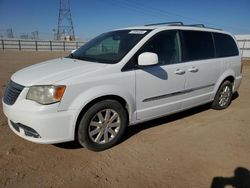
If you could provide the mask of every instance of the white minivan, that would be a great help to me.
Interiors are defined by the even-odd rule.
[[[13,74],[8,84],[2,101],[3,105],[3,110],[8,119],[9,126],[16,134],[27,140],[38,143],[50,144],[78,140],[83,146],[95,151],[104,150],[116,144],[121,138],[125,131],[127,126],[135,124],[188,109],[192,107],[211,102],[213,108],[218,110],[227,108],[231,101],[232,95],[239,87],[242,77],[242,65],[238,47],[234,38],[231,34],[217,29],[207,28],[202,25],[184,25],[180,23],[163,23],[120,29],[102,34],[85,44],[67,57],[46,61],[23,69]]]

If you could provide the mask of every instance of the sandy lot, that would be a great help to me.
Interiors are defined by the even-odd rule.
[[[243,73],[244,77],[239,92],[239,97],[234,100],[228,109],[221,111],[210,110],[209,104],[180,113],[138,125],[129,128],[122,142],[118,145],[106,151],[96,153],[83,148],[74,142],[56,145],[39,145],[24,140],[15,135],[9,128],[5,117],[0,106],[0,187],[117,187],[176,187],[180,188],[215,187],[228,184],[236,186],[245,185],[250,186],[250,101],[250,62],[245,62]],[[5,85],[15,71],[23,67],[48,59],[65,55],[65,53],[37,52],[0,52],[0,97],[2,97]]]

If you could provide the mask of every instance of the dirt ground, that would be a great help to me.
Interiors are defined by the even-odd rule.
[[[250,141],[250,62],[244,62],[243,79],[239,94],[228,109],[221,111],[212,110],[206,105],[183,112],[134,126],[129,127],[123,141],[118,145],[108,150],[101,152],[93,152],[81,147],[75,142],[53,145],[41,145],[28,142],[17,136],[10,130],[7,124],[7,120],[2,111],[2,106],[0,106],[0,187],[73,187],[174,187],[181,188],[218,187],[225,184],[237,186],[246,184],[250,188]],[[51,58],[66,55],[66,53],[44,52],[0,52],[0,97],[2,97],[5,86],[11,75],[20,68]]]

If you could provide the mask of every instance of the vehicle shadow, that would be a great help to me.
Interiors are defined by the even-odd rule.
[[[129,126],[126,131],[126,132],[121,141],[122,142],[123,142],[132,136],[146,129],[169,123],[187,117],[194,115],[207,110],[211,109],[211,103],[208,103],[203,105],[189,109],[178,113],[166,116],[149,121],[132,126]],[[235,92],[232,97],[232,101],[238,98],[239,96],[238,92]]]
[[[81,146],[79,142],[75,140],[76,141],[65,142],[63,143],[53,144],[53,146],[64,149],[79,149],[84,147],[82,146]]]
[[[190,109],[185,111],[179,112],[175,114],[170,115],[159,118],[145,122],[137,124],[138,125],[129,126],[126,131],[126,132],[121,141],[122,142],[123,142],[133,136],[146,129],[152,128],[158,126],[176,121],[186,117],[191,116],[198,113],[205,111],[210,109],[211,103],[210,103]]]
[[[119,144],[125,141],[131,137],[146,129],[147,129],[172,122],[186,117],[191,116],[193,115],[209,109],[211,104],[207,104],[205,105],[204,105],[197,107],[181,112],[171,115],[166,116],[156,119],[142,123],[136,125],[130,126],[126,129],[126,131],[121,140],[118,144]],[[57,144],[53,144],[54,146],[65,149],[75,149],[84,148],[76,141],[72,141],[70,142],[61,143]]]
[[[234,176],[232,177],[214,177],[211,186],[211,188],[224,188],[228,186],[232,186],[236,188],[250,188],[250,171],[247,169],[243,167],[237,167],[234,172]]]
[[[168,79],[168,75],[166,71],[160,66],[148,66],[147,68],[147,66],[142,69],[142,70],[154,76],[160,78],[158,79],[166,80]]]
[[[119,144],[125,141],[131,137],[137,134],[142,131],[147,129],[165,124],[190,116],[210,109],[211,105],[211,103],[209,103],[204,105],[203,105],[187,110],[174,114],[166,116],[152,120],[146,122],[131,126],[128,127],[124,135],[121,140],[118,144]],[[79,141],[73,141],[69,142],[61,143],[58,144],[54,144],[54,146],[65,149],[75,149],[84,148],[77,142]],[[234,100],[239,97],[238,91],[233,95],[232,100]]]

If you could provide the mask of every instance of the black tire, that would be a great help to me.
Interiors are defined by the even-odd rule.
[[[122,105],[118,102],[114,100],[104,100],[97,103],[90,107],[84,115],[83,115],[79,124],[78,131],[78,140],[81,145],[93,151],[101,151],[109,148],[115,145],[119,142],[125,131],[127,126],[128,120],[128,116],[126,111]],[[117,131],[115,136],[109,132],[111,128],[112,127],[107,127],[108,125],[107,124],[111,125],[112,123],[113,122],[109,123],[112,119],[111,115],[115,115],[115,112],[117,117],[117,118],[115,123],[119,124],[119,128],[114,130]],[[110,117],[108,122],[104,123],[98,124],[101,122],[98,115],[103,115],[104,111],[105,113],[104,117],[106,120],[106,114],[109,109],[110,110],[109,114],[109,118]],[[100,141],[98,141],[94,140],[99,136],[100,138],[99,134],[103,136],[100,137],[103,138],[103,143],[96,143]],[[106,140],[104,138],[104,134],[109,135],[111,140],[106,143],[105,144]],[[93,122],[97,124],[102,126],[96,126],[95,129],[91,129],[95,126],[89,124]],[[94,132],[94,130],[100,131],[94,135],[91,135],[91,132]],[[100,121],[95,121],[92,119],[96,118]],[[102,119],[103,121],[104,122],[104,119]]]
[[[229,81],[227,80],[223,82],[219,88],[216,94],[213,102],[211,106],[211,108],[218,110],[221,110],[227,108],[231,103],[233,93],[232,88],[233,88],[233,84]],[[228,98],[229,99],[224,102],[225,103],[220,103],[222,95],[223,90],[227,87],[228,89],[229,87],[229,93],[227,94]]]

